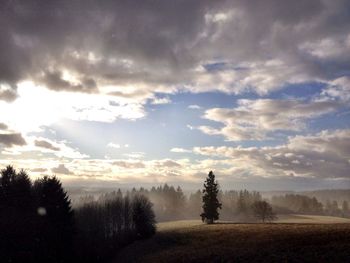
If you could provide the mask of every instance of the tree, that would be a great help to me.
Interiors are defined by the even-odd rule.
[[[240,191],[239,196],[237,202],[237,213],[240,214],[246,214],[248,209],[247,205],[246,204],[247,200],[245,200],[246,193],[245,195],[243,191]]]
[[[37,222],[37,239],[41,249],[39,257],[42,260],[46,262],[66,262],[71,259],[72,255],[73,236],[74,230],[73,213],[68,195],[64,190],[59,180],[55,177],[49,177],[45,176],[34,183],[34,190],[37,201],[36,200],[38,218]]]
[[[33,217],[34,213],[33,204],[33,199],[31,190],[32,184],[27,174],[23,170],[18,173],[16,171],[12,166],[7,166],[5,169],[1,170],[0,181],[0,231],[1,235],[0,242],[0,248],[1,260],[5,262],[32,262],[34,253],[33,252],[34,234],[32,230],[33,228]]]
[[[203,222],[208,222],[206,223],[210,224],[214,223],[214,221],[219,219],[219,214],[218,209],[221,209],[222,205],[218,200],[217,195],[218,197],[219,187],[217,180],[216,182],[214,172],[210,171],[207,178],[206,179],[204,185],[202,201],[203,201],[203,213],[199,216],[201,216]]]
[[[343,217],[348,217],[350,215],[350,211],[348,202],[345,200],[344,200],[342,204],[342,213]]]
[[[133,221],[135,228],[137,236],[138,235],[142,238],[146,238],[151,236],[155,233],[156,229],[155,220],[155,215],[152,209],[153,204],[150,202],[148,198],[142,195],[136,195],[134,198],[132,206],[133,210],[132,211],[132,215]]]
[[[276,219],[276,216],[272,209],[271,205],[265,201],[257,201],[253,203],[252,207],[255,217],[260,220],[264,223],[266,221],[272,221]]]

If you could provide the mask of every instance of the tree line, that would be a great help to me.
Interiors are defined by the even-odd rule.
[[[297,194],[288,194],[280,196],[273,196],[271,199],[271,203],[279,213],[285,213],[283,214],[291,213],[295,213],[317,215],[325,215],[343,217],[350,217],[350,211],[348,201],[344,200],[340,206],[336,200],[332,201],[327,200],[325,204],[321,203],[316,197],[311,197],[303,195]]]
[[[103,262],[114,255],[117,249],[140,238],[147,238],[155,233],[155,217],[151,203],[148,198],[140,194],[124,195],[113,193],[103,196],[98,201],[88,200],[77,209],[72,209],[70,200],[61,183],[56,177],[45,176],[32,182],[26,172],[22,170],[18,173],[13,167],[9,166],[0,171],[0,248],[1,262],[78,262]]]
[[[323,204],[315,197],[309,197],[305,195],[289,194],[278,196],[274,196],[270,199],[263,198],[261,193],[257,191],[239,190],[230,190],[222,191],[217,184],[217,201],[222,205],[219,211],[221,220],[241,222],[256,222],[258,219],[256,211],[263,206],[260,202],[266,202],[271,208],[274,213],[279,214],[297,213],[301,214],[320,215],[330,215],[335,216],[350,217],[348,202],[344,201],[341,205],[334,201]],[[131,195],[140,194],[146,196],[154,204],[153,208],[158,222],[167,221],[189,219],[198,219],[203,212],[203,190],[199,190],[185,194],[180,186],[176,187],[166,184],[148,189],[142,188],[129,190],[124,192],[127,195]],[[90,201],[98,198],[91,196],[86,196],[75,203],[84,203],[84,199]],[[117,192],[121,195],[122,191],[118,188]]]
[[[138,189],[134,188],[131,190],[125,191],[125,195],[132,196],[138,194],[148,197],[153,204],[153,208],[158,222],[188,219],[198,219],[203,212],[203,190],[198,190],[187,195],[185,194],[180,186],[175,187],[164,184],[150,189],[146,189],[142,187]],[[218,202],[222,205],[222,209],[220,211],[220,219],[225,220],[232,220],[244,222],[253,222],[257,220],[254,208],[254,203],[264,201],[260,193],[256,191],[249,191],[245,190],[237,191],[232,190],[228,191],[223,191],[219,189],[219,185],[217,185],[217,192],[216,194]],[[78,207],[87,202],[92,202],[101,198],[87,195],[79,198],[79,200],[75,200],[74,204]],[[121,188],[116,191],[120,196],[122,193]],[[209,185],[213,182],[212,180]]]

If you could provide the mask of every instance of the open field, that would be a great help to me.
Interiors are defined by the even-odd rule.
[[[328,216],[324,216],[306,215],[279,215],[277,221],[276,219],[275,223],[301,223],[322,224],[331,224],[346,223],[350,223],[350,219],[346,218]]]
[[[271,224],[237,224],[230,222],[223,222],[212,225],[206,225],[196,220],[177,221],[158,224],[158,233],[152,238],[148,240],[138,241],[120,251],[115,262],[233,262],[349,262],[350,254],[350,227],[349,220],[342,220],[338,218],[294,215],[280,217],[279,222]]]

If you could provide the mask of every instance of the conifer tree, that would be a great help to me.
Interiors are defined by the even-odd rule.
[[[74,227],[73,213],[68,195],[64,190],[59,180],[55,177],[49,177],[45,176],[35,182],[34,189],[37,200],[37,204],[38,222],[37,226],[38,242],[42,249],[39,259],[45,262],[67,262],[72,256],[72,242]]]
[[[201,215],[202,221],[207,223],[210,224],[214,223],[214,221],[219,219],[219,214],[218,209],[221,209],[222,204],[219,202],[217,197],[218,195],[219,190],[219,186],[217,181],[215,181],[215,177],[214,172],[210,171],[207,178],[206,179],[204,185],[202,201],[203,199],[203,212]]]
[[[1,262],[32,262],[33,258],[33,247],[34,235],[32,231],[33,225],[33,200],[31,190],[31,182],[27,174],[23,170],[18,173],[16,171],[12,166],[7,166],[6,169],[1,170],[0,175],[0,231],[1,235],[0,242],[0,248]]]

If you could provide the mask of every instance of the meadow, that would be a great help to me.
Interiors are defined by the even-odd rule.
[[[230,222],[219,222],[212,225],[208,225],[196,220],[187,220],[159,223],[157,235],[147,240],[140,240],[123,249],[118,253],[116,262],[239,262],[348,262],[350,255],[350,220],[332,217],[314,216],[289,215],[282,216],[276,222],[268,224],[245,224]]]

